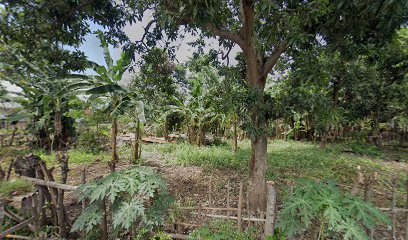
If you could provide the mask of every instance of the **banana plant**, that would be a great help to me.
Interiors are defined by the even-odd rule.
[[[70,121],[63,116],[68,108],[68,99],[74,97],[78,90],[83,86],[88,84],[89,77],[84,75],[76,74],[67,74],[61,75],[57,74],[45,64],[38,63],[32,63],[22,56],[17,50],[4,44],[4,53],[19,62],[20,71],[11,71],[12,73],[6,71],[0,71],[0,76],[3,80],[15,85],[23,90],[19,93],[13,93],[19,95],[19,102],[25,107],[22,111],[15,115],[9,117],[15,120],[17,116],[29,116],[32,118],[31,129],[34,136],[37,136],[37,144],[42,147],[49,146],[52,150],[54,146],[60,149],[63,145],[67,146],[68,142],[69,134],[62,132],[70,127],[63,125],[64,119],[68,125]],[[3,69],[8,69],[13,66],[3,66]]]
[[[100,40],[104,55],[106,66],[103,66],[89,60],[89,67],[93,69],[96,73],[92,87],[85,92],[91,95],[90,100],[97,98],[109,98],[109,104],[107,110],[109,111],[111,120],[111,159],[110,163],[111,171],[114,171],[117,162],[119,158],[117,152],[117,135],[118,129],[117,122],[117,118],[113,112],[124,100],[128,99],[126,89],[119,85],[119,81],[121,80],[123,75],[129,67],[130,63],[130,58],[123,52],[118,60],[114,63],[109,50],[108,44],[102,32],[97,30],[97,34]]]
[[[207,86],[197,79],[192,82],[193,86],[192,90],[189,96],[184,101],[178,98],[173,97],[174,104],[169,106],[168,107],[167,115],[175,112],[179,113],[183,115],[187,130],[188,139],[190,143],[195,143],[199,146],[203,145],[205,140],[205,127],[214,122],[218,119],[222,118],[222,114],[217,113],[213,107],[208,104],[208,90]]]

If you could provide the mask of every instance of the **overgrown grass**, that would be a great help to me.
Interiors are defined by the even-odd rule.
[[[98,159],[106,163],[109,159],[109,153],[105,152],[101,152],[96,154],[86,152],[82,150],[78,149],[70,149],[69,151],[68,149],[69,161],[69,165],[71,166],[75,166],[81,164],[85,164],[94,162]],[[56,160],[56,155],[55,153],[49,154],[42,150],[37,150],[33,152],[35,153],[34,154],[38,155],[41,159],[45,161],[49,167],[50,166],[57,165],[58,163]]]
[[[10,181],[0,181],[0,196],[4,196],[5,197],[10,195],[15,192],[27,192],[31,191],[32,185],[29,183],[20,179],[14,179]]]
[[[330,146],[325,150],[320,150],[317,144],[293,141],[283,141],[275,140],[268,143],[268,167],[267,178],[270,180],[285,180],[303,177],[315,179],[335,179],[341,182],[353,182],[357,165],[364,166],[385,170],[377,161],[363,155],[359,155],[344,153],[341,146],[334,147]],[[166,161],[174,164],[204,166],[210,168],[233,169],[243,173],[247,172],[248,161],[251,153],[249,140],[239,143],[239,149],[236,153],[232,152],[230,144],[215,146],[199,147],[190,145],[186,143],[175,143],[159,145],[144,145],[144,151],[151,152],[158,151],[163,154]]]

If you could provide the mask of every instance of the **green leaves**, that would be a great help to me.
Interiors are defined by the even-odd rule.
[[[98,226],[101,222],[102,218],[105,213],[102,212],[100,208],[97,204],[93,204],[95,205],[91,205],[84,210],[74,223],[71,232],[79,231],[80,230],[85,230],[88,234],[93,228],[98,227]]]
[[[76,192],[80,201],[85,200],[89,200],[90,204],[75,222],[72,231],[85,230],[88,232],[95,228],[100,221],[103,214],[103,204],[111,204],[113,210],[112,215],[112,235],[118,234],[124,230],[128,230],[135,225],[149,229],[159,225],[163,222],[163,218],[171,201],[169,201],[165,181],[150,168],[146,167],[139,167],[119,172],[114,172],[103,178],[80,186]]]
[[[95,87],[90,89],[86,91],[86,94],[93,94],[100,95],[104,94],[111,93],[125,92],[127,90],[115,83],[111,83],[113,84],[108,84],[100,86]]]
[[[320,182],[316,183],[312,181],[301,181],[291,197],[288,198],[281,213],[278,225],[287,235],[292,236],[300,232],[313,226],[320,225],[320,229],[327,229],[326,232],[321,232],[322,236],[332,237],[339,234],[343,235],[344,239],[368,239],[362,227],[372,228],[377,224],[385,223],[389,224],[388,218],[371,204],[367,203],[356,197],[342,193],[333,182]]]
[[[139,199],[134,199],[129,202],[124,202],[119,205],[114,211],[113,216],[113,227],[116,229],[123,229],[128,230],[132,225],[135,219],[135,217],[140,217],[145,218],[145,209],[143,200]]]

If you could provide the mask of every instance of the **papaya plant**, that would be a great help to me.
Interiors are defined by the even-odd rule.
[[[327,181],[315,182],[308,180],[299,180],[293,194],[284,202],[283,209],[280,214],[278,225],[281,230],[290,237],[308,230],[310,234],[310,239],[342,238],[347,240],[356,239],[368,239],[364,229],[371,229],[380,224],[391,224],[387,216],[370,203],[365,202],[359,198],[343,192],[333,182]]]
[[[146,229],[151,230],[163,224],[165,214],[173,199],[168,195],[166,182],[152,169],[148,167],[137,167],[131,169],[111,173],[105,177],[85,184],[80,186],[76,192],[79,201],[88,200],[89,204],[74,223],[71,232],[84,231],[88,235],[93,234],[101,230],[100,225],[102,228],[101,239],[116,238],[126,236],[136,236],[139,229]],[[111,219],[108,219],[107,204],[111,212]],[[112,226],[109,233],[107,226]]]

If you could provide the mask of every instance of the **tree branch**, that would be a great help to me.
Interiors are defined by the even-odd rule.
[[[220,37],[231,41],[237,44],[242,48],[244,44],[243,40],[241,38],[237,33],[219,28],[210,23],[207,23],[205,26],[206,29],[210,32]]]
[[[285,41],[284,41],[280,43],[268,58],[263,65],[263,69],[262,74],[263,77],[266,77],[271,70],[279,59],[282,53],[287,49],[288,45],[289,44]]]

